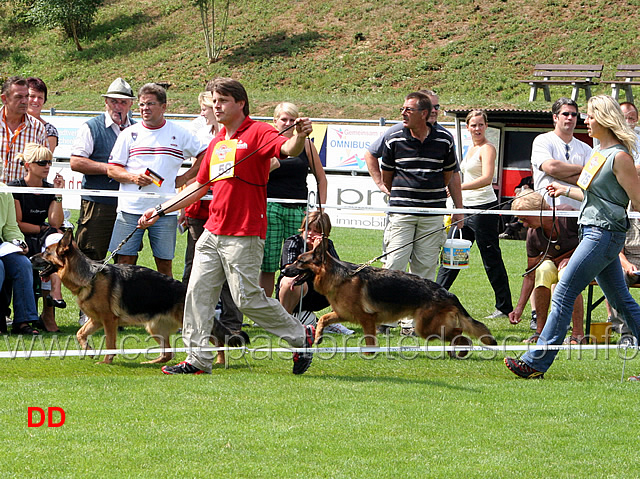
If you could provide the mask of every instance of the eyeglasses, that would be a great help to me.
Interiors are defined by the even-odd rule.
[[[423,111],[423,109],[414,108],[410,107],[402,107],[400,111],[401,114],[406,112],[409,113],[415,112],[418,111]]]
[[[159,104],[157,103],[159,102],[145,102],[147,103],[141,102],[143,103],[138,103],[138,107],[141,109],[147,107],[153,107]]]
[[[562,116],[569,117],[569,116],[573,117],[577,117],[578,113],[576,112],[569,112],[565,111],[560,113]]]
[[[434,104],[433,106],[432,104],[432,109],[435,110],[440,110],[440,104]]]
[[[52,160],[40,160],[42,161],[39,161],[31,162],[35,164],[42,167],[49,166],[53,165],[52,164]]]

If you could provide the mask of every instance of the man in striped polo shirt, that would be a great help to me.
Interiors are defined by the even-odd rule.
[[[382,154],[381,170],[384,184],[390,192],[389,206],[397,208],[446,208],[446,188],[456,168],[455,148],[451,136],[430,125],[427,121],[432,109],[430,97],[420,92],[414,92],[406,96],[402,110],[403,129],[390,135],[385,141]],[[405,271],[408,263],[412,273],[433,281],[435,277],[439,253],[446,236],[443,226],[443,215],[436,213],[393,213],[389,217],[389,221],[384,233],[385,249],[388,253],[386,268]]]

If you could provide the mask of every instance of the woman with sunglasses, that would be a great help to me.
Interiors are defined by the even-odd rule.
[[[574,302],[579,293],[595,278],[610,304],[623,316],[636,339],[640,331],[640,306],[634,301],[626,285],[619,255],[624,245],[629,224],[627,209],[630,200],[633,210],[640,211],[640,183],[631,154],[635,151],[636,134],[626,123],[619,105],[612,97],[604,95],[589,98],[586,122],[589,135],[600,142],[583,169],[577,182],[578,186],[569,186],[554,182],[546,188],[553,197],[565,196],[582,202],[578,222],[580,229],[580,242],[570,259],[552,297],[552,308],[537,344],[542,345],[560,345],[568,330]],[[509,370],[523,378],[542,378],[557,356],[558,350],[536,350],[525,353],[521,359],[505,357],[505,363]]]
[[[41,252],[47,237],[55,233],[59,233],[64,219],[61,196],[50,194],[24,193],[14,193],[17,222],[29,248],[27,255],[29,257]],[[60,174],[56,174],[52,184],[46,181],[52,164],[52,153],[47,147],[34,143],[27,143],[21,158],[27,173],[24,178],[10,182],[9,186],[48,188],[64,188],[64,179]],[[40,327],[51,332],[56,332],[58,328],[55,321],[55,308],[66,308],[66,302],[62,299],[61,288],[61,283],[58,275],[54,273],[50,277],[50,281],[43,279],[42,288],[44,304]]]
[[[460,166],[463,174],[462,189],[463,204],[465,208],[484,210],[497,207],[498,203],[493,186],[493,179],[495,170],[496,148],[487,138],[488,119],[485,111],[477,109],[470,111],[466,118],[467,129],[471,136],[473,145],[468,151]],[[494,291],[495,301],[495,310],[486,319],[507,318],[513,309],[508,277],[501,253],[498,234],[498,215],[471,215],[465,219],[464,223],[457,226],[461,229],[462,237],[472,242],[476,240],[481,256],[486,274]],[[443,267],[438,271],[437,283],[449,290],[460,270]],[[454,227],[449,235],[456,235]]]

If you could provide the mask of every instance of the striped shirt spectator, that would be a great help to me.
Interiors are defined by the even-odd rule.
[[[36,119],[27,113],[27,108],[29,95],[27,81],[21,77],[14,76],[7,79],[2,88],[1,95],[3,106],[0,110],[0,156],[2,160],[2,170],[0,174],[0,182],[6,183],[26,176],[25,168],[18,162],[17,155],[23,152],[27,143],[32,142],[47,146],[46,133],[44,125]]]

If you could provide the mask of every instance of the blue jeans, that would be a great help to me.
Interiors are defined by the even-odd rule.
[[[38,318],[33,287],[33,275],[31,263],[25,255],[18,253],[13,253],[0,257],[0,287],[4,282],[6,276],[12,279],[13,295],[14,324],[25,322],[36,322]]]
[[[169,215],[158,218],[154,225],[146,229],[136,229],[138,220],[141,215],[122,212],[118,212],[111,239],[109,246],[109,251],[113,252],[126,237],[133,231],[136,231],[129,240],[118,252],[120,255],[136,256],[140,250],[140,246],[143,239],[144,232],[148,230],[148,236],[152,251],[154,257],[165,260],[173,260],[175,251],[177,222],[177,215]]]
[[[637,339],[640,329],[640,307],[634,300],[628,290],[618,255],[624,245],[626,236],[625,232],[611,232],[597,227],[583,226],[581,232],[581,241],[569,260],[567,267],[553,294],[551,311],[537,344],[542,345],[556,345],[561,344],[569,328],[574,302],[577,296],[587,287],[591,280],[595,278],[610,304],[626,319],[633,334]],[[548,370],[559,351],[532,350],[523,355],[522,360],[537,371],[544,372]]]

